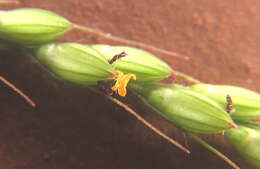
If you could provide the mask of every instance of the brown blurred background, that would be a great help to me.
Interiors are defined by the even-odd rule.
[[[148,120],[170,135],[189,147],[192,151],[192,155],[186,155],[154,133],[122,109],[100,96],[78,86],[71,85],[57,80],[47,73],[34,61],[14,50],[1,52],[0,69],[0,75],[11,81],[28,94],[35,100],[38,106],[36,108],[32,108],[4,84],[0,83],[0,169],[125,169],[231,169],[226,163],[188,138],[166,121],[157,115],[145,110],[140,106],[135,109]],[[20,0],[20,5],[2,5],[0,9],[11,9],[21,7],[43,8],[53,11],[73,21],[117,36],[153,45],[157,47],[176,52],[191,57],[189,61],[158,53],[154,53],[166,61],[175,69],[191,75],[205,82],[237,85],[260,91],[259,79],[260,71],[259,67],[260,62],[258,45],[260,41],[260,35],[258,29],[260,25],[260,1],[256,0],[166,0],[162,1],[148,0],[54,0]],[[71,32],[63,41],[75,41],[83,43],[101,43],[125,45],[85,33]],[[212,136],[206,139],[229,156],[244,169],[250,168],[220,137]]]

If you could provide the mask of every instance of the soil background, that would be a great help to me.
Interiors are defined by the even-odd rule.
[[[141,107],[136,107],[138,112],[169,135],[186,145],[192,150],[192,154],[188,155],[180,151],[139,122],[125,111],[102,97],[83,88],[56,80],[32,59],[25,56],[15,50],[1,52],[0,67],[0,74],[15,84],[37,102],[37,108],[32,108],[4,84],[0,83],[0,169],[158,169],[231,169],[228,165],[220,159],[186,137],[169,123],[157,115],[145,110]],[[260,35],[259,31],[260,23],[260,1],[256,0],[167,0],[161,1],[149,0],[34,0],[21,0],[19,5],[1,5],[0,9],[12,9],[20,7],[28,7],[48,9],[57,13],[75,22],[124,38],[141,42],[189,56],[190,60],[186,60],[153,52],[167,62],[175,69],[193,76],[205,82],[223,84],[231,84],[249,88],[260,92],[260,67],[259,49]],[[83,43],[101,43],[127,45],[89,34],[73,31],[62,41],[75,41]],[[230,157],[244,169],[251,169],[219,136],[211,136],[206,139]]]

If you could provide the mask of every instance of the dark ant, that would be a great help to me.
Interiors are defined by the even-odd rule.
[[[114,57],[107,62],[110,64],[112,64],[117,60],[121,58],[126,56],[127,54],[125,52],[121,52],[121,53],[114,56],[112,56]]]
[[[227,95],[226,98],[227,105],[226,106],[226,112],[231,113],[233,108],[233,105],[232,100],[230,95]]]

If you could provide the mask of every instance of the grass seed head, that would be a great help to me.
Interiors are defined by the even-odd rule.
[[[175,85],[152,84],[145,86],[130,85],[138,94],[148,106],[167,119],[172,122],[179,127],[190,132],[196,133],[207,134],[220,133],[228,129],[232,128],[236,128],[236,126],[227,112],[222,108],[216,102],[201,94],[190,90],[183,87],[175,87]]]
[[[225,108],[227,104],[226,99],[227,95],[229,95],[232,99],[233,108],[234,108],[236,112],[247,112],[256,110],[260,110],[260,94],[257,93],[248,89],[243,88],[235,86],[227,85],[216,85],[200,83],[201,84],[196,84],[190,87],[191,90],[198,92],[211,98],[215,100],[220,103],[223,108]]]
[[[86,86],[97,83],[97,81],[104,80],[112,79],[111,75],[112,75],[115,70],[113,68],[107,61],[104,57],[91,48],[77,43],[51,43],[53,44],[44,45],[36,50],[36,57],[39,61],[42,64],[59,78],[70,82]]]
[[[105,57],[106,57],[107,61],[112,62],[112,64],[115,68],[116,69],[125,73],[130,73],[135,74],[137,78],[134,82],[149,83],[155,81],[159,81],[172,73],[172,70],[169,65],[152,54],[140,49],[135,48],[127,46],[120,46],[100,45],[91,45],[91,47],[100,53]],[[117,55],[122,53],[123,52],[127,54],[127,55],[119,59],[115,60]]]
[[[226,140],[235,147],[238,152],[253,166],[257,169],[260,169],[260,131],[258,130],[247,128],[248,127],[239,126],[238,128],[225,131],[224,134]]]
[[[33,8],[22,8],[18,9],[10,10],[0,12],[0,38],[5,40],[14,42],[22,45],[31,46],[47,43],[57,39],[62,36],[66,32],[71,29],[71,23],[66,19],[52,12],[45,10]]]
[[[237,123],[242,124],[246,126],[256,128],[260,128],[260,94],[257,93],[248,89],[227,85],[221,85],[201,84],[197,84],[190,87],[191,90],[198,92],[216,101],[220,104],[221,107],[228,109],[232,109],[230,112],[231,118],[237,122]],[[230,101],[227,101],[227,95],[229,96],[228,99]],[[232,104],[229,104],[231,100]]]

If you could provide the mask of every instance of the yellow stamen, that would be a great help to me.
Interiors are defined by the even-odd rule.
[[[115,73],[115,77],[114,77],[116,82],[115,83],[113,87],[111,88],[113,91],[117,91],[119,96],[124,96],[122,97],[126,96],[127,92],[126,87],[128,83],[131,78],[135,80],[136,80],[136,76],[135,75],[130,73],[126,74],[124,74],[124,73],[120,71],[116,71]]]

